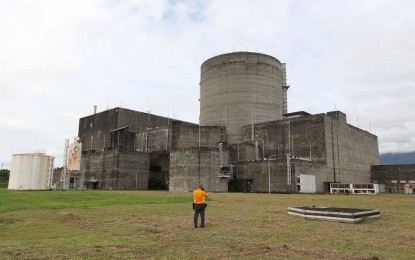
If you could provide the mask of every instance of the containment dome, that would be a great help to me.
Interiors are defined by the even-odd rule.
[[[283,65],[276,58],[264,54],[248,52],[235,52],[216,56],[205,61],[201,67],[200,96],[200,126],[226,126],[227,140],[228,143],[238,143],[242,141],[242,126],[256,123],[282,119],[284,102],[283,97]]]
[[[35,153],[31,154],[16,154],[12,156],[12,161],[8,189],[17,190],[46,190],[51,189],[51,183],[53,175],[53,167],[54,157],[47,155],[43,153]]]

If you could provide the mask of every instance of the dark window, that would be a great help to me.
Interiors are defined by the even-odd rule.
[[[150,166],[150,171],[155,172],[161,172],[161,166]]]

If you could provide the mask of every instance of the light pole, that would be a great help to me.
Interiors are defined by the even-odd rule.
[[[270,162],[271,160],[275,160],[276,159],[276,155],[271,155],[270,157],[269,155],[267,162],[268,160],[268,192],[270,195],[271,187],[271,178],[270,169],[271,167]]]

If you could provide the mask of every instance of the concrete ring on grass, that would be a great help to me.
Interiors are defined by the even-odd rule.
[[[363,218],[376,218],[380,216],[379,210],[373,209],[366,209],[346,208],[326,207],[304,206],[298,206],[294,207],[288,207],[288,214],[293,215],[300,216],[304,217],[308,219],[316,219],[334,221],[340,222],[355,223],[359,222],[363,220]]]

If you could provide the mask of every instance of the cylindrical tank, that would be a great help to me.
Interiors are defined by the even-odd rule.
[[[281,119],[283,118],[283,81],[282,66],[279,60],[271,56],[259,53],[245,52],[235,52],[216,56],[205,61],[201,67],[200,96],[200,126],[226,126],[227,142],[231,144],[240,143],[243,135],[241,126]]]
[[[17,190],[46,190],[51,189],[53,173],[53,167],[54,157],[47,155],[43,153],[33,153],[31,154],[18,154],[12,155],[12,161],[8,189]]]

